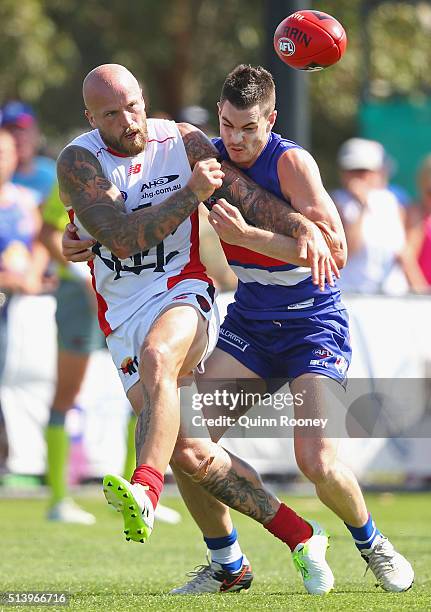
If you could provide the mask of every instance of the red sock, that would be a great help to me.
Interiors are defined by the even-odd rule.
[[[291,509],[281,502],[280,507],[273,519],[268,523],[263,526],[276,537],[288,545],[292,552],[298,544],[306,541],[312,536],[313,530],[311,526]]]
[[[164,477],[162,473],[147,464],[142,464],[135,469],[131,479],[132,484],[138,483],[149,487],[147,494],[155,510],[164,484]]]

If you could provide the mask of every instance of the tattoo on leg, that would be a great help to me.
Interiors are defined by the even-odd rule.
[[[278,503],[275,497],[263,488],[263,483],[259,482],[260,486],[256,486],[251,479],[240,475],[233,466],[231,467],[226,466],[224,469],[219,470],[215,473],[209,473],[201,483],[204,489],[220,501],[246,515],[261,523],[267,523],[274,517],[277,511],[275,507]],[[253,470],[249,465],[235,457],[235,463],[241,463],[249,471]],[[258,474],[253,471],[255,476],[255,480],[260,481]]]
[[[137,466],[139,463],[139,458],[141,451],[146,439],[150,423],[151,417],[151,409],[150,399],[147,391],[143,385],[143,407],[137,419],[135,434],[135,438],[136,458]]]

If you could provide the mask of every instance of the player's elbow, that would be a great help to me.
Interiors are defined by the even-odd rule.
[[[103,227],[100,227],[97,235],[93,234],[96,239],[102,244],[117,258],[122,260],[130,257],[137,253],[151,248],[153,245],[147,244],[143,237],[137,233],[135,228],[129,224],[129,220],[126,215],[124,217],[111,221]]]
[[[126,244],[119,240],[116,236],[114,232],[109,232],[109,234],[105,236],[99,233],[95,238],[110,251],[113,256],[121,260],[130,257],[133,253],[130,245]]]
[[[124,247],[120,247],[116,245],[109,249],[113,255],[119,259],[125,259],[131,256],[132,254],[128,248]]]
[[[98,242],[99,242],[109,250],[113,256],[119,259],[125,259],[131,255],[130,251],[130,247],[118,238],[121,232],[117,232],[110,230],[106,232],[98,232],[98,234],[94,236]]]

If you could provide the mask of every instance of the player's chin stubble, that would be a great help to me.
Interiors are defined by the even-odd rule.
[[[128,141],[124,134],[120,139],[116,139],[100,131],[103,140],[108,147],[121,154],[131,156],[137,155],[145,149],[147,141],[147,130],[146,126],[138,128],[138,132],[133,141]]]

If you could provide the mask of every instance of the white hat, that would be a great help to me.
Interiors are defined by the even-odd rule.
[[[352,138],[343,143],[338,152],[337,159],[339,167],[343,170],[364,170],[377,171],[383,168],[385,161],[385,151],[383,146],[379,143],[375,141],[359,138]]]

